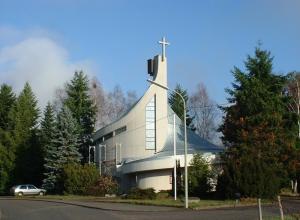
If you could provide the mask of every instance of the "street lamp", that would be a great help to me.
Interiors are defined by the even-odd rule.
[[[173,91],[171,90],[167,87],[158,83],[153,81],[154,80],[147,79],[147,81],[168,91],[171,91],[175,93],[181,97],[183,103],[184,117],[184,155],[185,161],[184,159],[185,171],[185,208],[188,208],[188,175],[187,158],[187,136],[186,119],[186,105],[184,97],[181,94],[174,90]]]

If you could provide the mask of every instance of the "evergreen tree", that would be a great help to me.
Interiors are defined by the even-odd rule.
[[[9,187],[12,183],[12,172],[14,167],[15,157],[15,145],[12,137],[10,132],[6,131],[1,128],[0,129],[0,194],[8,192]]]
[[[223,189],[227,196],[233,196],[234,193],[239,192],[242,196],[251,197],[273,197],[278,193],[284,180],[284,172],[280,155],[287,148],[295,144],[295,136],[296,120],[292,120],[294,116],[287,111],[287,98],[281,94],[287,78],[272,73],[272,58],[270,52],[256,48],[254,57],[248,57],[245,63],[246,71],[244,72],[236,67],[232,72],[236,81],[233,84],[233,89],[227,89],[227,93],[231,96],[227,100],[232,104],[228,107],[221,108],[225,114],[223,123],[219,129],[223,134],[222,140],[226,148],[226,150],[222,157],[224,164],[224,170],[223,174],[219,179],[218,188]]]
[[[57,147],[54,143],[53,141],[55,137],[56,127],[55,117],[54,112],[53,106],[49,103],[48,103],[45,109],[44,113],[44,117],[41,123],[41,129],[40,133],[41,139],[41,144],[43,148],[44,162],[44,172],[43,187],[47,189],[49,191],[53,191],[55,187],[56,180],[58,168],[57,166],[58,152]]]
[[[11,110],[15,103],[16,99],[16,97],[12,90],[12,87],[11,87],[6,84],[2,84],[0,90],[0,128],[4,128],[2,129],[7,130],[10,128],[11,128],[11,118],[9,117]]]
[[[168,100],[171,107],[178,117],[182,120],[184,120],[184,116],[183,103],[182,99],[177,93],[181,94],[185,101],[186,105],[186,124],[190,129],[195,130],[195,128],[192,122],[193,121],[193,117],[190,116],[188,106],[187,104],[189,99],[187,91],[182,88],[178,83],[175,88],[175,92],[172,92]]]
[[[12,137],[11,126],[12,128],[12,119],[10,118],[10,114],[15,103],[16,98],[13,92],[11,87],[5,84],[2,84],[0,90],[0,194],[7,192],[8,188],[12,181],[12,171],[14,167],[15,157],[15,144]]]
[[[59,169],[61,169],[65,164],[70,163],[75,163],[80,162],[81,158],[81,154],[79,152],[79,134],[76,121],[73,117],[71,111],[69,110],[67,106],[64,106],[59,114],[58,113],[57,120],[57,124],[55,138],[53,139],[53,143],[57,148],[57,161]]]
[[[195,154],[190,164],[190,166],[188,171],[190,194],[196,196],[205,196],[212,188],[210,181],[213,177],[213,175],[210,166],[209,168],[209,163],[205,160],[201,154]]]
[[[96,114],[96,107],[93,103],[91,98],[89,94],[89,84],[87,76],[81,71],[80,72],[76,72],[73,78],[70,83],[66,87],[67,97],[65,101],[65,105],[71,110],[72,116],[76,119],[77,123],[77,128],[79,131],[79,137],[81,142],[80,147],[80,152],[83,158],[83,162],[88,162],[88,149],[92,142],[91,136],[94,130]]]
[[[16,103],[13,109],[11,116],[14,120],[14,124],[13,129],[14,137],[16,144],[16,150],[15,183],[20,183],[29,182],[35,184],[40,185],[42,178],[42,169],[43,165],[42,152],[41,147],[38,140],[38,129],[37,129],[39,114],[39,110],[37,106],[37,101],[35,96],[29,84],[30,83],[26,83],[22,91],[17,99]]]

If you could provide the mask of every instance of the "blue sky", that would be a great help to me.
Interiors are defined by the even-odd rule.
[[[103,1],[99,0],[54,0],[50,1],[32,0],[23,1],[9,0],[0,0],[0,84],[4,81],[13,84],[18,92],[26,80],[31,83],[41,102],[52,96],[53,88],[57,86],[70,78],[75,69],[82,69],[91,76],[96,74],[106,90],[111,90],[117,83],[125,90],[136,90],[138,95],[142,95],[148,85],[146,81],[147,77],[146,60],[161,52],[161,49],[157,42],[164,35],[171,44],[167,49],[169,87],[173,89],[178,82],[190,92],[194,91],[198,83],[204,83],[207,87],[210,96],[218,103],[225,103],[227,94],[223,91],[226,87],[230,87],[233,80],[231,71],[234,65],[243,68],[243,63],[247,54],[252,54],[259,40],[263,43],[262,47],[271,51],[274,58],[274,72],[283,74],[295,70],[300,70],[299,54],[300,48],[300,0],[246,0],[242,1],[226,0],[214,0],[210,1],[190,0],[181,1],[177,0],[118,0]]]

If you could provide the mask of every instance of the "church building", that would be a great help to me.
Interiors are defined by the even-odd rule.
[[[148,61],[148,72],[153,78],[153,83],[149,83],[149,87],[145,93],[134,105],[130,110],[121,117],[112,123],[96,131],[93,137],[95,145],[95,162],[101,174],[108,174],[116,177],[119,181],[122,191],[126,191],[134,186],[143,189],[153,187],[156,191],[163,190],[172,190],[172,173],[177,159],[183,169],[184,165],[184,124],[169,106],[168,101],[167,78],[167,58],[165,55],[165,47],[168,43],[164,39],[159,42],[163,47],[162,55],[158,55]],[[200,153],[213,164],[217,154],[223,149],[201,138],[194,131],[187,130],[187,162],[189,165],[194,153]],[[162,85],[163,87],[157,86]]]

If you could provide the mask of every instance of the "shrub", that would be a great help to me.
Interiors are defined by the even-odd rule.
[[[89,187],[88,191],[88,195],[100,196],[104,196],[106,194],[116,194],[118,191],[118,184],[116,180],[115,180],[110,176],[100,176],[94,185]]]
[[[127,198],[132,199],[152,199],[150,200],[156,199],[157,194],[156,194],[154,189],[152,188],[143,189],[135,188],[131,188],[131,190],[130,190]]]
[[[69,194],[86,195],[89,188],[95,184],[99,178],[99,172],[95,166],[86,164],[82,166],[82,165],[74,163],[70,164],[68,164],[63,167],[60,179],[62,189],[65,194]]]
[[[160,199],[165,199],[171,197],[173,195],[173,191],[171,190],[160,190],[157,194],[157,198]]]
[[[203,157],[201,154],[195,154],[190,164],[189,173],[188,178],[189,176],[189,183],[190,193],[191,195],[200,197],[201,196],[206,196],[208,192],[212,189],[211,181],[209,181],[213,178],[213,174],[209,164]]]

